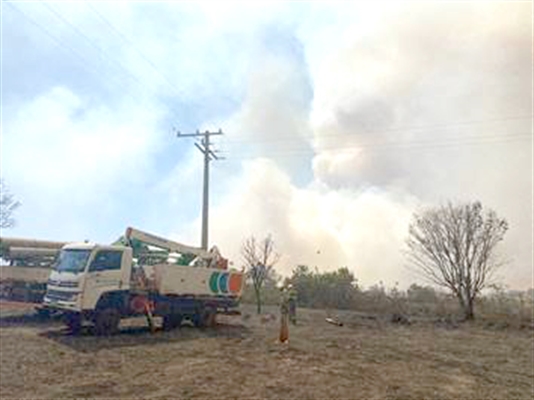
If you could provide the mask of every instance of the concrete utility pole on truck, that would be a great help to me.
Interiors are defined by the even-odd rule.
[[[244,280],[242,272],[227,269],[227,263],[215,248],[209,251],[175,242],[129,227],[125,233],[126,245],[101,245],[86,243],[65,245],[61,251],[55,270],[51,273],[43,303],[46,308],[56,311],[62,311],[71,330],[77,331],[85,321],[94,324],[97,334],[110,334],[116,332],[122,318],[140,315],[150,315],[150,324],[153,316],[163,316],[163,328],[168,329],[179,326],[183,319],[190,320],[196,327],[214,326],[217,313],[235,314],[240,301]],[[154,265],[143,265],[135,258],[133,246],[134,241],[169,251],[168,260]],[[195,256],[188,265],[168,262],[172,254]]]

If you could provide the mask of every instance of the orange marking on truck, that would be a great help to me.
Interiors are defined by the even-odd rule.
[[[239,273],[233,273],[235,274],[231,274],[229,281],[229,288],[231,293],[239,293],[241,289],[243,276]]]

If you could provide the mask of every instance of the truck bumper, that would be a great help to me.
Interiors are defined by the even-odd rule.
[[[81,313],[81,311],[77,303],[78,302],[70,302],[53,299],[51,299],[45,296],[42,303],[42,307],[50,310],[65,311],[73,312],[77,313]]]

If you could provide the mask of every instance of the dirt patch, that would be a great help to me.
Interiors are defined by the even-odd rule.
[[[0,398],[7,398],[268,398],[347,399],[364,398],[415,399],[423,398],[444,399],[531,398],[534,389],[533,338],[532,332],[513,330],[491,331],[475,326],[461,325],[455,329],[447,329],[431,324],[401,325],[348,312],[335,314],[345,325],[341,327],[324,322],[329,313],[316,310],[299,310],[299,324],[291,327],[289,345],[281,345],[276,342],[278,331],[278,318],[262,318],[255,315],[252,308],[245,307],[244,317],[224,317],[215,329],[201,330],[186,326],[175,331],[150,334],[142,318],[123,325],[121,334],[110,338],[94,337],[89,330],[79,336],[72,336],[57,322],[29,324],[23,320],[0,327]],[[266,311],[278,316],[275,308]]]
[[[33,311],[38,304],[33,303],[13,301],[4,299],[0,299],[0,313],[9,313],[19,311],[29,312]]]

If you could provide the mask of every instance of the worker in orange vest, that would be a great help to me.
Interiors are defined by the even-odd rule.
[[[297,307],[297,294],[292,284],[288,284],[288,297],[289,317],[289,321],[294,325],[296,325],[297,321],[297,313],[296,315]]]

